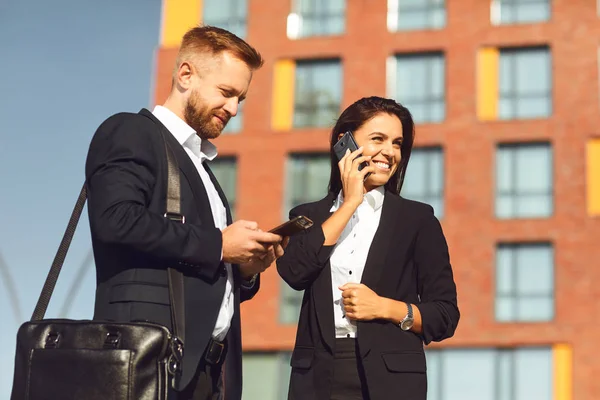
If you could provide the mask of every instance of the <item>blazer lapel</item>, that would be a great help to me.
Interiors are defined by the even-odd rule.
[[[362,276],[361,283],[371,288],[375,288],[383,270],[386,256],[390,253],[391,235],[397,235],[402,234],[397,230],[402,229],[400,216],[401,210],[401,198],[386,191],[382,208],[380,221],[369,250]]]
[[[183,147],[168,130],[151,112],[146,109],[142,109],[139,113],[154,121],[165,134],[165,138],[173,151],[182,175],[186,178],[198,205],[199,212],[202,219],[208,223],[210,221],[214,227],[215,223],[211,210],[207,192],[200,176],[195,166],[185,151]]]
[[[329,351],[334,352],[335,331],[333,305],[332,289],[331,266],[329,260],[324,267],[320,275],[314,282],[312,288],[312,298],[316,311],[318,323],[324,344],[329,347]],[[331,216],[332,212],[329,211],[336,197],[331,194],[318,203],[316,213],[312,216],[315,223],[320,225]]]
[[[379,225],[374,236],[373,241],[370,247],[363,272],[361,283],[373,290],[377,292],[378,285],[382,278],[382,274],[386,266],[386,262],[389,257],[402,257],[404,250],[391,247],[392,242],[391,237],[408,237],[410,227],[403,222],[410,221],[410,216],[405,214],[405,209],[402,205],[402,198],[396,195],[386,191]],[[373,321],[369,322],[358,321],[357,327],[358,331],[359,345],[361,356],[364,357],[369,350],[372,343],[377,339],[370,334],[377,332],[371,327],[375,326]],[[399,258],[398,263],[403,262]],[[401,264],[397,266],[401,269]]]

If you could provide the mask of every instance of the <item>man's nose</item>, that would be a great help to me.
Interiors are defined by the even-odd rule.
[[[237,97],[233,97],[229,99],[228,100],[223,108],[233,117],[237,115],[239,105],[238,103],[238,99]]]

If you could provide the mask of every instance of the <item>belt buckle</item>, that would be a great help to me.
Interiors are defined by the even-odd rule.
[[[221,360],[222,355],[224,348],[224,344],[217,341],[211,338],[209,342],[207,350],[204,359],[211,364],[218,364]]]

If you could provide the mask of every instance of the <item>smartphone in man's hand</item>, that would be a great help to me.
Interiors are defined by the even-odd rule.
[[[303,216],[298,216],[270,230],[269,232],[279,235],[283,237],[288,237],[298,233],[309,228],[313,225],[313,221],[307,217]]]

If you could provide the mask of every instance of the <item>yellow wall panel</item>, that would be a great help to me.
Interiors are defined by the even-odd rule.
[[[201,23],[202,17],[202,0],[163,0],[162,7],[161,45],[161,47],[178,47],[185,32]]]
[[[499,50],[496,48],[484,48],[479,51],[478,57],[477,76],[477,113],[480,120],[485,121],[496,120],[498,116],[499,82]]]
[[[273,100],[272,115],[272,127],[276,130],[290,130],[293,124],[295,73],[295,64],[294,60],[280,60],[275,63],[272,102]]]
[[[572,400],[572,351],[571,346],[564,344],[558,344],[553,347],[553,358],[554,374],[553,378],[554,384],[554,400]]]
[[[592,216],[600,216],[600,138],[589,141],[587,145],[587,194],[588,214]]]

